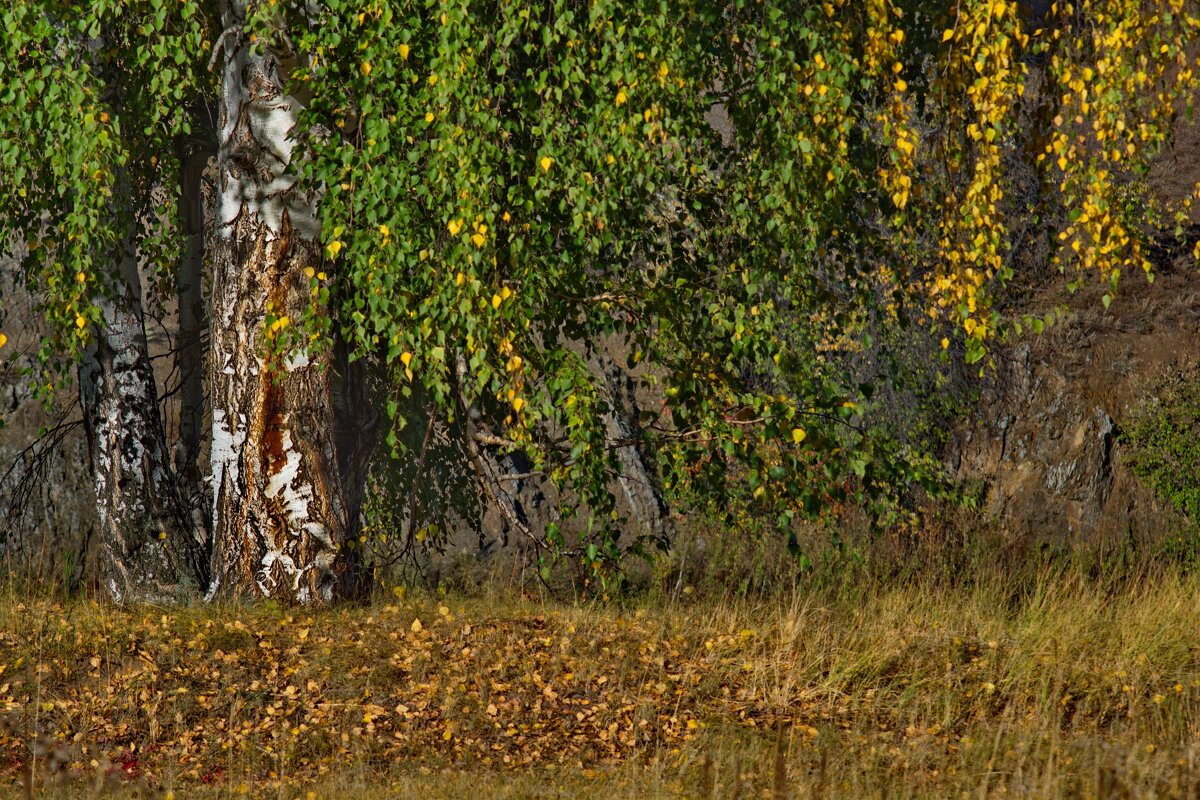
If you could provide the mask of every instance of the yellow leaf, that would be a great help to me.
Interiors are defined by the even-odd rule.
[[[85,282],[87,278],[86,273],[81,271],[77,273],[76,277],[79,282]]]
[[[506,286],[501,289],[500,294],[502,299],[505,300],[512,296],[513,292],[509,287]]]
[[[805,439],[807,434],[804,429],[797,427],[792,430],[791,433],[792,439],[794,443],[801,443]]]
[[[311,267],[305,267],[303,272],[306,277],[310,279],[314,278],[316,274],[315,270]]]
[[[553,161],[550,157],[546,156],[541,159],[539,163],[541,167],[544,171],[549,171]]]
[[[669,67],[664,61],[660,66],[658,70],[658,76],[661,78],[666,78],[669,74]]]
[[[360,64],[359,70],[364,77],[369,75],[372,70],[372,66],[369,62],[365,61]]]
[[[509,372],[519,371],[523,364],[523,360],[519,355],[514,355],[507,361],[506,367]]]
[[[501,305],[502,299],[499,294],[494,294],[491,300],[491,303],[494,309],[498,309]]]
[[[518,397],[513,400],[512,405],[515,412],[520,412],[525,404],[525,402],[522,398]]]
[[[941,341],[941,345],[943,349],[948,349],[950,342],[948,338],[943,338]]]
[[[944,31],[942,37],[942,41],[945,42],[951,39],[954,35],[954,31],[949,29]]]
[[[8,337],[4,334],[0,334],[0,349],[7,343]]]
[[[406,351],[401,354],[400,359],[405,367],[408,368],[413,356],[411,352]]]
[[[486,241],[486,237],[480,233],[476,233],[471,237],[471,241],[478,247],[482,247]]]
[[[452,732],[448,727],[444,732],[442,737],[445,741],[449,741],[452,737]]]
[[[411,625],[411,631],[415,633],[419,633],[423,627],[419,619],[415,619]]]
[[[398,49],[402,60],[407,60],[410,53],[410,48],[408,44],[401,44]]]
[[[381,224],[379,227],[379,231],[382,236],[386,237],[390,236],[390,231],[389,227],[385,224]]]
[[[82,329],[87,326],[88,322],[86,318],[81,315],[76,317],[76,324],[77,328]]]
[[[622,90],[617,93],[615,100],[615,104],[619,106],[624,104],[627,99],[626,93]]]
[[[457,235],[461,229],[462,225],[461,221],[453,220],[448,223],[447,228],[449,232],[452,236]]]
[[[435,121],[435,117],[433,113],[427,112],[425,116],[425,121],[428,123],[432,123]]]
[[[327,249],[331,257],[336,257],[343,248],[343,244],[340,240],[336,240],[327,244]]]

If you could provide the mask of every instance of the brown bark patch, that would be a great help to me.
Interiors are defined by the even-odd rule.
[[[282,385],[274,381],[270,369],[263,369],[263,383],[259,413],[264,422],[262,442],[260,453],[260,463],[264,477],[268,481],[274,475],[281,471],[287,461],[284,444],[284,437],[287,427],[285,421],[283,389]]]

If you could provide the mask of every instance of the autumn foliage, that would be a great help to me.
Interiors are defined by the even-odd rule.
[[[269,607],[214,607],[202,611],[118,610],[83,601],[4,600],[0,610],[0,781],[13,788],[32,771],[39,785],[80,794],[102,786],[184,797],[232,794],[344,797],[342,786],[362,784],[364,796],[396,796],[399,787],[451,798],[465,783],[511,787],[514,796],[531,783],[576,790],[576,796],[698,796],[703,786],[731,788],[735,766],[747,792],[780,785],[854,798],[900,780],[918,796],[939,797],[985,785],[1015,787],[1035,774],[1043,797],[1073,796],[1096,785],[1098,764],[1123,786],[1158,782],[1180,797],[1200,779],[1188,771],[1191,726],[1200,696],[1196,648],[1186,610],[1200,600],[1194,579],[1162,574],[1097,584],[1047,573],[1022,586],[1009,577],[983,580],[968,588],[923,583],[889,587],[867,578],[857,589],[821,589],[750,602],[706,597],[680,604],[583,609],[530,598],[517,603],[436,593],[314,613]],[[989,764],[1015,771],[985,778]]]

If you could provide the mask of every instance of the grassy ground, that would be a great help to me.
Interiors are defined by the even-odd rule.
[[[278,608],[116,609],[89,602],[0,598],[0,796],[38,797],[311,798],[698,798],[1195,797],[1200,789],[1200,635],[1200,578],[1162,573],[1099,583],[1052,574],[1018,588],[1001,578],[954,587],[921,581],[811,590],[759,602],[682,596],[681,602],[582,606],[532,599],[421,594],[321,612]]]

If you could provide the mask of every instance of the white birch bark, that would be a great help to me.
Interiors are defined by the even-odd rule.
[[[204,533],[196,528],[169,461],[156,387],[147,347],[136,258],[131,238],[125,239],[119,258],[120,273],[113,281],[113,289],[96,300],[103,314],[103,325],[95,331],[80,373],[80,394],[101,528],[100,563],[101,580],[107,594],[117,603],[186,601],[201,595],[208,580]]]
[[[270,354],[264,325],[269,313],[299,322],[311,298],[306,268],[324,270],[316,211],[318,193],[299,184],[289,167],[304,151],[293,136],[302,102],[289,93],[276,56],[269,50],[255,53],[244,35],[228,36],[225,46],[218,162],[219,195],[214,248],[209,375],[212,415],[211,454],[215,543],[210,596],[262,597],[302,603],[326,602],[353,592],[359,578],[353,546],[363,479],[354,465],[366,439],[335,401],[336,365],[329,351],[282,358]],[[238,28],[243,20],[241,3],[227,1],[223,10],[225,28]]]

